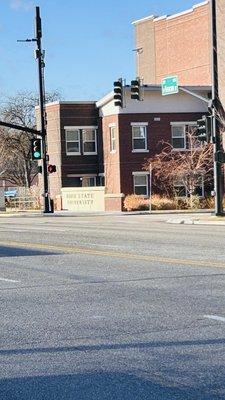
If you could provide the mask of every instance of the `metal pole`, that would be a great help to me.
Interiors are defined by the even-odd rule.
[[[152,167],[150,162],[149,167],[149,211],[151,214],[152,208]]]
[[[214,154],[214,178],[215,200],[215,216],[223,215],[222,196],[222,171],[221,164],[217,161],[216,156],[221,149],[221,141],[220,128],[218,118],[219,103],[218,82],[218,70],[217,47],[217,35],[216,12],[216,0],[211,0],[211,21],[212,43],[212,105],[213,127],[213,132]]]
[[[43,157],[43,173],[44,195],[44,213],[51,213],[50,206],[48,188],[48,181],[47,158],[47,150],[46,131],[45,108],[45,100],[44,77],[44,63],[42,49],[41,45],[42,31],[40,12],[39,7],[36,7],[35,29],[37,46],[36,53],[36,58],[38,61],[38,68],[39,90],[39,96],[40,118],[40,128],[42,135]]]

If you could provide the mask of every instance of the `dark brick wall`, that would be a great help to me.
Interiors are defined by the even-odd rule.
[[[99,112],[94,103],[86,103],[82,104],[78,103],[58,103],[46,106],[47,118],[48,149],[49,157],[49,163],[57,166],[57,172],[49,175],[50,190],[53,197],[56,195],[61,193],[61,187],[70,186],[75,186],[74,182],[76,178],[67,177],[67,174],[97,174],[102,171],[102,149],[102,140],[101,127],[97,133],[97,143],[98,153],[97,155],[71,156],[66,155],[65,126],[98,126],[99,122]],[[42,178],[40,175],[40,183],[42,186]]]
[[[162,146],[161,141],[163,141],[171,143],[171,122],[182,122],[195,121],[202,116],[202,113],[187,113],[177,114],[173,113],[169,114],[160,114],[135,114],[119,115],[119,131],[120,153],[120,166],[121,188],[121,193],[128,194],[133,193],[133,179],[132,172],[142,171],[144,165],[148,158],[152,157],[154,154],[159,153]],[[131,122],[148,122],[147,133],[148,153],[132,153],[132,131]],[[156,117],[160,118],[160,121],[154,121],[155,116]]]
[[[92,174],[105,173],[105,179],[106,193],[119,195],[121,193],[128,194],[133,193],[133,176],[131,172],[142,171],[145,163],[152,156],[160,151],[160,143],[163,139],[166,142],[171,142],[171,122],[182,122],[195,121],[201,117],[202,113],[186,113],[178,114],[174,113],[134,114],[123,114],[107,116],[102,118],[98,118],[98,110],[94,104],[61,104],[47,107],[48,119],[48,135],[50,163],[57,165],[57,174],[50,174],[50,186],[52,195],[60,194],[61,187],[72,186],[77,186],[76,178],[66,176],[69,174]],[[65,126],[98,126],[98,155],[88,156],[67,156],[65,148]],[[148,123],[147,130],[147,140],[149,152],[137,153],[132,153],[132,123],[144,122]],[[116,153],[110,153],[110,143],[109,126],[114,123],[116,127]],[[161,119],[155,122],[155,118]]]
[[[102,159],[102,145],[101,130],[98,130],[97,137],[98,155],[66,155],[65,126],[98,126],[99,122],[98,116],[99,112],[94,103],[89,104],[87,103],[85,104],[60,104],[60,116],[61,138],[62,182],[62,187],[73,185],[73,178],[68,178],[67,174],[99,174],[99,159]]]

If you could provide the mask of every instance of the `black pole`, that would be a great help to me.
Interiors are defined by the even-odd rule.
[[[37,45],[36,54],[36,58],[38,61],[38,68],[39,90],[39,96],[40,118],[40,128],[42,135],[43,157],[43,173],[44,195],[44,213],[51,213],[50,206],[48,188],[48,181],[47,158],[47,140],[46,142],[47,136],[46,130],[45,107],[45,99],[44,76],[44,62],[41,44],[42,32],[41,20],[39,7],[36,7],[35,30],[35,37]]]
[[[223,215],[222,196],[223,193],[222,186],[223,185],[222,178],[223,177],[221,163],[218,162],[217,156],[218,152],[222,150],[219,119],[219,114],[218,116],[220,106],[218,86],[218,69],[217,46],[217,35],[216,12],[216,0],[211,0],[211,21],[212,43],[212,105],[213,127],[214,156],[214,178],[215,200],[215,215],[219,216]]]

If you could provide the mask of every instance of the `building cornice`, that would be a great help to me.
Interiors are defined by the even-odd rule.
[[[96,101],[56,101],[54,102],[46,103],[46,107],[50,106],[59,105],[68,105],[85,104],[83,105],[88,104],[86,105],[92,104],[96,104]],[[38,105],[37,108],[39,107]]]
[[[133,21],[132,24],[135,25],[145,22],[149,20],[153,20],[153,22],[156,22],[162,20],[170,20],[174,18],[180,17],[180,16],[194,12],[197,8],[201,7],[208,4],[210,0],[206,0],[195,5],[191,8],[181,12],[169,15],[165,15],[157,17],[158,16],[151,15],[141,19]]]
[[[145,17],[141,19],[133,21],[132,24],[135,25],[140,23],[145,22],[148,20],[153,20],[157,17],[153,15],[152,15]]]

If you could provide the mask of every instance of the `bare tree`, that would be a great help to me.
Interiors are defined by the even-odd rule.
[[[195,138],[193,130],[192,132],[187,132],[188,149],[185,151],[180,151],[176,150],[168,143],[163,142],[163,148],[161,152],[146,162],[144,168],[148,170],[151,163],[152,173],[153,187],[156,192],[164,194],[168,196],[172,196],[176,195],[175,186],[179,181],[179,185],[185,187],[187,195],[192,198],[201,178],[204,180],[204,185],[210,185],[213,180],[213,151],[212,144],[202,144]]]
[[[30,187],[34,178],[37,173],[37,162],[31,160],[31,146],[30,146],[32,135],[25,132],[5,128],[0,130],[0,178],[10,181],[14,185]],[[0,107],[0,119],[4,121],[32,128],[35,128],[36,124],[35,119],[35,106],[37,106],[39,102],[38,95],[32,92],[20,92],[13,96],[7,97]],[[55,92],[46,94],[46,103],[60,99],[60,95],[56,90]]]

